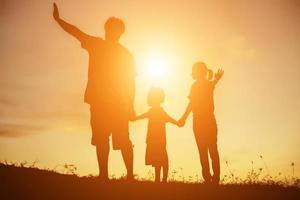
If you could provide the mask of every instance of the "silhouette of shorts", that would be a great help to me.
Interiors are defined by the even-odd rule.
[[[127,113],[118,112],[114,109],[105,107],[99,108],[92,105],[90,109],[91,117],[90,123],[92,128],[92,142],[91,140],[92,145],[105,145],[109,144],[109,138],[112,134],[112,139],[113,149],[116,150],[123,149],[121,148],[128,145],[132,145],[129,137],[128,126],[129,122],[128,118]]]

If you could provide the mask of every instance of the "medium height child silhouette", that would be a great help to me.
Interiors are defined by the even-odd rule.
[[[136,117],[135,120],[138,120],[148,118],[148,126],[146,144],[147,142],[146,152],[146,156],[145,160],[147,165],[152,165],[155,169],[155,182],[160,182],[161,167],[163,170],[163,182],[167,182],[169,164],[168,163],[168,156],[166,148],[166,123],[169,122],[178,125],[178,122],[169,116],[164,110],[161,106],[161,103],[164,103],[165,95],[163,90],[159,88],[151,88],[148,94],[148,105],[151,107],[149,111],[143,114]]]
[[[180,126],[184,125],[187,118],[191,111],[193,112],[193,129],[200,157],[200,160],[202,168],[202,175],[206,183],[218,184],[220,179],[220,170],[219,155],[217,145],[217,126],[215,117],[214,112],[214,104],[213,95],[215,86],[224,74],[224,71],[220,69],[215,73],[214,80],[210,80],[213,78],[213,71],[207,69],[206,64],[202,62],[198,62],[193,65],[192,74],[192,78],[196,81],[192,84],[190,95],[189,97],[190,101],[183,116],[179,121]],[[213,175],[210,174],[210,171],[208,155],[209,154],[212,161]]]

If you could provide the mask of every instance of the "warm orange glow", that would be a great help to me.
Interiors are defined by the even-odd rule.
[[[238,1],[230,3],[193,0],[185,2],[180,0],[168,1],[155,1],[125,0],[117,3],[98,1],[57,1],[61,17],[91,35],[104,38],[104,23],[110,15],[124,19],[126,30],[120,41],[133,54],[136,65],[136,95],[135,104],[137,115],[149,109],[146,99],[150,86],[160,86],[166,93],[165,101],[162,105],[168,114],[176,119],[180,117],[186,106],[192,82],[191,73],[192,66],[195,61],[203,61],[214,71],[221,67],[227,72],[215,90],[215,111],[218,128],[218,144],[220,149],[221,175],[228,174],[226,160],[235,174],[246,175],[253,159],[255,168],[264,167],[264,161],[268,165],[271,175],[280,172],[291,176],[291,162],[300,163],[299,141],[299,115],[300,101],[299,86],[300,62],[299,58],[300,46],[299,5],[282,1]],[[41,166],[52,168],[58,164],[71,163],[77,165],[80,175],[97,174],[98,170],[94,146],[90,145],[91,135],[89,106],[83,102],[88,70],[88,54],[77,40],[64,32],[54,20],[51,13],[53,0],[37,1],[33,5],[32,1],[6,1],[0,4],[1,43],[0,74],[0,142],[0,160],[29,161],[39,160]],[[200,175],[200,164],[190,116],[184,128],[167,125],[167,148],[170,164],[170,171],[182,169],[185,177]],[[130,136],[134,146],[134,168],[136,174],[145,177],[149,169],[144,163],[147,124],[144,120],[130,123]],[[120,176],[126,171],[119,151],[111,151],[109,159],[110,175]],[[294,173],[299,176],[299,166]],[[264,168],[262,177],[267,173]],[[260,153],[265,160],[259,158]]]
[[[146,57],[147,69],[147,75],[151,81],[156,81],[165,79],[169,72],[169,62],[166,57],[163,56],[165,55],[161,55],[157,54],[158,55],[150,55],[147,59]]]
[[[163,52],[168,52],[168,49],[164,48],[158,48],[160,47],[156,48],[150,52],[148,52],[141,56],[141,68],[142,74],[145,78],[144,82],[147,82],[152,85],[159,86],[160,86],[164,83],[168,82],[169,78],[172,73],[172,64],[171,64],[174,58],[171,57],[166,53]],[[173,84],[169,82],[168,85]]]

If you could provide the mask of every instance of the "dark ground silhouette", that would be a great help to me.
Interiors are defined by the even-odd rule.
[[[150,199],[178,199],[182,200],[191,199],[239,199],[248,200],[270,199],[274,200],[279,199],[300,199],[300,189],[296,187],[287,187],[276,185],[258,185],[248,184],[236,185],[232,184],[216,186],[212,186],[200,184],[175,183],[162,183],[158,184],[145,181],[138,181],[130,183],[120,180],[113,180],[108,183],[101,183],[96,178],[88,177],[78,177],[75,175],[67,175],[49,171],[32,168],[18,167],[11,165],[0,164],[0,199],[74,199],[101,199],[110,200],[119,199],[117,200],[128,199],[132,200],[139,199],[147,200]]]

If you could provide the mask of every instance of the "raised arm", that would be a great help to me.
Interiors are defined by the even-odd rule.
[[[214,84],[217,84],[220,79],[221,79],[224,74],[224,70],[220,69],[218,69],[218,70],[215,74],[215,79],[213,81]]]
[[[189,104],[187,106],[185,111],[183,115],[178,122],[180,127],[184,126],[185,124],[185,122],[191,111],[192,109],[190,101]]]
[[[53,16],[54,18],[61,27],[67,32],[79,40],[82,41],[86,38],[90,36],[86,34],[79,29],[75,26],[71,24],[68,23],[60,18],[58,8],[55,2],[53,5]]]

